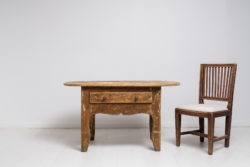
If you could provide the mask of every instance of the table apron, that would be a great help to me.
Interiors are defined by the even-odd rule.
[[[152,106],[152,104],[91,104],[90,110],[91,114],[95,114],[100,113],[104,114],[117,115],[121,114],[125,115],[138,114],[140,113],[151,114],[153,113]]]

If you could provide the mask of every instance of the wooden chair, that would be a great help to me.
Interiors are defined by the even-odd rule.
[[[229,147],[232,115],[233,97],[237,64],[201,64],[200,71],[200,76],[199,99],[199,104],[195,105],[188,105],[181,107],[175,108],[176,133],[176,146],[180,146],[180,135],[190,134],[200,136],[200,142],[204,142],[204,137],[208,138],[208,154],[211,155],[213,154],[213,143],[217,141],[225,139],[225,147]],[[181,114],[186,115],[199,117],[199,129],[197,130],[181,132]],[[225,135],[220,137],[214,136],[214,125],[216,117],[221,117],[226,116],[225,125]],[[229,102],[227,106],[211,104],[204,104],[204,100],[213,100]],[[204,118],[208,118],[208,134],[204,134]]]

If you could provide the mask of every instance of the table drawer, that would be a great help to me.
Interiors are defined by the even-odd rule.
[[[90,92],[90,103],[152,103],[152,92]]]

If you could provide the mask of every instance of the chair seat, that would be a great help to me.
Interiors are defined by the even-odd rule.
[[[222,105],[208,104],[196,104],[194,105],[185,105],[180,107],[176,107],[179,109],[188,110],[196,111],[205,112],[211,112],[224,111],[229,109],[227,107]]]

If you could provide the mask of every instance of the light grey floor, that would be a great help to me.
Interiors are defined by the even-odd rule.
[[[160,153],[153,151],[152,141],[149,138],[149,131],[146,129],[97,129],[95,141],[90,144],[89,149],[87,153],[80,152],[80,129],[0,129],[0,167],[81,167],[101,166],[114,167],[145,167],[150,166],[154,167],[161,166],[167,167],[178,166],[193,167],[197,166],[202,167],[208,166],[243,167],[250,167],[250,128],[232,128],[231,148],[224,148],[224,141],[216,142],[214,146],[214,155],[210,157],[207,153],[207,140],[201,144],[198,137],[189,135],[182,137],[181,147],[175,147],[175,133],[174,128],[162,128],[162,145]],[[216,131],[218,135],[223,134],[224,129],[218,127]]]

